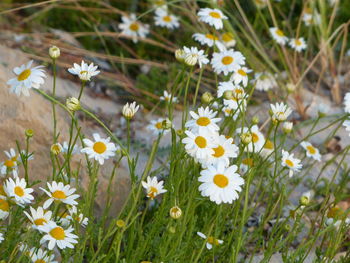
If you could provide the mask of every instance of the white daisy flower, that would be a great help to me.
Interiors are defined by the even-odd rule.
[[[282,102],[280,103],[276,103],[275,105],[271,104],[270,105],[272,113],[272,120],[275,121],[281,121],[279,122],[285,121],[292,112],[291,108],[287,105]]]
[[[48,252],[40,248],[39,249],[35,248],[33,248],[28,251],[28,254],[31,259],[33,263],[59,263],[53,259],[55,259],[55,255],[52,253],[50,256]]]
[[[242,191],[241,187],[245,182],[237,172],[236,174],[237,168],[236,164],[225,168],[225,164],[222,162],[220,162],[216,165],[212,165],[207,167],[207,169],[201,171],[201,175],[197,180],[202,183],[199,187],[199,192],[200,190],[202,196],[211,198],[209,200],[217,204],[226,203],[232,204],[234,200],[238,199],[239,195],[237,194]]]
[[[60,202],[73,206],[79,204],[74,200],[80,197],[79,196],[78,194],[73,194],[76,190],[75,188],[71,188],[71,186],[69,185],[65,185],[61,182],[57,183],[58,182],[54,181],[51,184],[47,181],[47,186],[49,190],[49,191],[46,190],[41,187],[39,188],[42,190],[49,196],[49,199],[45,201],[44,205],[43,203],[43,208],[46,209],[51,205],[53,201]]]
[[[123,116],[128,120],[131,120],[137,112],[139,108],[139,106],[138,104],[137,106],[135,101],[131,103],[126,103],[123,107],[122,112]]]
[[[211,155],[215,153],[216,152],[212,149],[216,147],[217,146],[215,145],[213,135],[202,129],[197,133],[193,133],[190,131],[185,131],[187,137],[185,137],[182,141],[185,145],[186,152],[191,156],[197,159],[198,160],[202,160],[203,162],[208,159]]]
[[[119,29],[123,30],[122,31],[121,33],[132,38],[133,42],[136,43],[138,42],[138,37],[142,38],[146,38],[146,37],[149,32],[149,27],[146,23],[144,26],[141,22],[137,21],[136,15],[135,14],[131,14],[128,18],[128,16],[122,16],[122,22],[123,23],[119,24]]]
[[[224,103],[225,107],[223,109],[225,116],[229,116],[232,115],[233,119],[236,119],[239,115],[241,113],[247,110],[246,109],[247,104],[246,99],[237,99],[233,97],[231,100],[224,99]]]
[[[345,94],[344,99],[344,110],[346,113],[350,113],[350,92],[349,92]]]
[[[271,156],[274,151],[274,145],[272,141],[268,140],[266,140],[264,145],[261,151],[260,150],[260,155],[265,158],[271,157]]]
[[[164,27],[170,29],[174,29],[179,27],[180,26],[179,19],[175,16],[171,14],[168,13],[167,10],[165,10],[161,8],[157,8],[155,12],[155,18],[154,16],[155,24],[156,25],[162,27]]]
[[[302,167],[301,160],[294,158],[294,154],[290,154],[286,151],[282,149],[282,166],[285,167],[289,168],[289,177],[292,177],[294,172],[299,172]]]
[[[233,72],[241,68],[245,63],[245,58],[242,54],[242,53],[238,51],[234,51],[233,49],[228,49],[230,50],[225,50],[218,53],[217,52],[213,53],[213,57],[211,61],[211,64],[214,70],[214,72],[218,74],[223,73],[225,76],[232,72]]]
[[[4,184],[4,190],[7,196],[14,199],[14,200],[18,205],[23,206],[30,203],[34,198],[31,194],[34,190],[31,188],[27,188],[27,184],[24,178],[15,177],[15,182],[12,178],[8,178]]]
[[[235,46],[236,44],[236,40],[234,38],[233,34],[229,32],[225,32],[227,33],[223,33],[220,38],[226,48],[231,48]]]
[[[4,239],[4,237],[3,233],[0,232],[0,245]]]
[[[0,220],[4,220],[8,217],[10,208],[10,205],[8,201],[7,201],[5,196],[0,195]]]
[[[345,120],[343,123],[344,128],[345,126],[346,131],[350,132],[350,120]]]
[[[217,46],[219,50],[223,50],[224,48],[224,46],[215,35],[208,33],[206,34],[196,33],[192,35],[193,38],[202,45],[206,45],[207,46],[212,47],[215,45]]]
[[[94,142],[86,138],[82,140],[86,146],[85,148],[81,149],[81,152],[87,154],[89,158],[94,159],[100,163],[100,165],[103,165],[105,160],[109,159],[109,158],[114,156],[117,149],[117,148],[114,143],[110,142],[110,138],[109,137],[105,139],[101,138],[99,134],[97,133],[93,133]]]
[[[189,129],[193,132],[197,132],[201,130],[205,131],[209,133],[214,133],[218,131],[220,127],[215,123],[220,122],[221,118],[216,118],[214,117],[218,114],[216,112],[207,107],[206,108],[200,107],[198,110],[198,115],[195,111],[190,111],[190,115],[192,116],[193,120],[190,120],[186,122],[185,127]]]
[[[79,212],[76,206],[74,206],[69,209],[69,215],[67,215],[66,219],[72,221],[77,221],[82,227],[86,227],[88,224],[88,218],[83,215],[85,214]]]
[[[38,207],[36,211],[34,208],[30,207],[30,210],[31,216],[28,212],[24,211],[24,213],[28,218],[31,221],[33,229],[37,229],[39,225],[40,226],[45,224],[51,221],[52,213],[51,211],[46,211],[42,208],[44,207]]]
[[[226,117],[231,116],[232,116],[232,119],[235,120],[237,119],[241,111],[239,110],[238,103],[237,104],[236,102],[237,106],[236,108],[232,108],[229,106],[224,106],[222,109],[223,112]]]
[[[72,68],[69,68],[68,70],[71,74],[79,76],[79,78],[83,81],[90,81],[91,77],[93,77],[99,74],[101,72],[97,70],[98,66],[94,66],[93,62],[89,65],[83,61],[82,60],[81,65],[74,63]]]
[[[289,45],[298,52],[302,52],[301,51],[306,49],[307,47],[306,43],[305,42],[304,37],[303,39],[302,37],[297,39],[295,38],[290,39]]]
[[[261,151],[265,143],[265,139],[263,134],[259,131],[259,129],[257,125],[253,125],[251,128],[245,127],[239,128],[235,131],[240,135],[245,135],[243,134],[249,135],[250,138],[251,136],[251,141],[248,143],[244,149],[244,151],[252,152],[256,152],[257,153]]]
[[[248,67],[243,67],[237,70],[231,75],[230,80],[231,81],[235,83],[235,85],[242,83],[243,86],[246,87],[248,83],[248,73],[252,72],[252,70],[247,68]]]
[[[159,181],[158,183],[157,177],[152,177],[152,179],[149,175],[146,182],[144,181],[141,182],[147,193],[147,197],[153,200],[156,196],[166,192],[168,191],[163,187],[163,181]]]
[[[169,132],[169,129],[165,129],[163,125],[163,122],[169,121],[168,119],[160,118],[156,120],[151,120],[150,123],[146,128],[150,131],[156,136],[160,135],[161,134],[165,135],[165,134]]]
[[[78,145],[71,146],[70,149],[69,148],[69,143],[66,141],[64,141],[62,145],[62,152],[66,154],[68,154],[68,151],[70,150],[72,155],[77,154],[81,153],[80,152],[80,149]]]
[[[316,11],[314,12],[313,13],[311,9],[307,8],[306,8],[303,13],[302,15],[302,19],[305,25],[308,26],[313,25],[317,25],[321,23],[321,17],[319,13]]]
[[[8,159],[3,162],[0,163],[0,173],[3,175],[5,175],[11,172],[12,172],[13,176],[16,177],[18,176],[18,170],[17,172],[19,161],[20,161],[19,156],[20,155],[17,155],[15,150],[12,148],[8,151],[4,151],[4,152]]]
[[[29,96],[29,90],[32,88],[39,89],[40,87],[44,82],[44,78],[46,77],[45,73],[44,69],[43,71],[44,66],[40,66],[32,67],[33,59],[26,64],[24,64],[19,67],[15,67],[13,70],[14,74],[15,72],[16,77],[11,79],[6,83],[11,86],[10,89],[10,93],[14,93],[18,96],[22,95],[21,94],[21,93],[25,96]]]
[[[69,212],[64,212],[59,214],[59,221],[58,219],[59,225],[62,225],[63,227],[67,227],[71,225],[71,221],[72,219],[69,214]]]
[[[307,157],[310,157],[320,162],[321,160],[321,156],[318,149],[313,146],[310,142],[303,141],[302,143],[301,141],[301,145],[306,151],[306,152]]]
[[[217,239],[212,236],[207,237],[206,235],[200,232],[196,232],[198,233],[196,234],[207,241],[206,244],[207,249],[210,250],[212,249],[213,245],[216,246],[221,245],[219,244],[223,244],[223,240],[221,240]]]
[[[40,239],[40,244],[42,244],[48,241],[48,249],[52,251],[57,244],[57,247],[61,249],[70,248],[74,248],[74,244],[78,243],[77,238],[79,237],[76,235],[71,233],[75,230],[71,227],[67,229],[62,228],[64,227],[58,226],[55,222],[51,221],[46,224],[38,227],[38,229],[42,232],[47,233]]]
[[[269,90],[277,87],[277,83],[274,77],[271,73],[267,72],[257,72],[255,74],[253,82],[255,86],[255,89],[259,91],[267,91]]]
[[[229,166],[230,157],[231,158],[236,158],[238,155],[238,148],[233,142],[233,138],[226,138],[224,135],[214,136],[216,147],[213,148],[214,152],[214,154],[210,155],[206,162],[202,164],[205,166],[209,164],[211,165],[215,165],[219,163],[220,162],[224,162],[225,166]]]
[[[278,44],[285,45],[287,43],[288,39],[284,34],[284,32],[278,28],[276,27],[271,27],[269,30],[273,38]]]
[[[206,54],[204,54],[204,50],[198,50],[197,47],[189,47],[191,48],[184,47],[183,49],[185,53],[184,58],[185,63],[188,65],[193,66],[198,63],[199,67],[201,68],[203,64],[208,64],[209,61]]]
[[[229,19],[220,11],[222,10],[217,9],[205,8],[201,8],[197,14],[199,17],[199,21],[205,22],[206,23],[218,30],[223,28],[223,19]]]
[[[169,93],[165,90],[164,89],[163,96],[160,96],[160,100],[163,101],[174,103],[176,103],[178,101],[177,97],[174,96],[170,93]]]
[[[218,88],[217,95],[219,98],[223,96],[223,94],[224,96],[226,91],[232,91],[232,95],[233,97],[236,101],[241,99],[245,98],[245,92],[243,88],[241,86],[235,85],[230,81],[227,82],[219,82]]]
[[[253,159],[251,158],[244,158],[241,163],[239,169],[241,174],[243,174],[243,175],[247,173],[250,168],[253,167],[254,163]]]

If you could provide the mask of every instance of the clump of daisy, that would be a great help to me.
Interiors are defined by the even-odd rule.
[[[318,149],[313,146],[310,142],[303,141],[302,143],[301,141],[301,145],[306,151],[307,158],[308,157],[310,157],[320,162],[321,160],[321,156]]]
[[[229,19],[224,15],[221,10],[217,9],[205,8],[201,8],[197,14],[199,18],[199,21],[205,22],[206,23],[218,30],[223,28],[223,20]]]
[[[292,38],[289,43],[290,47],[292,47],[294,49],[298,52],[300,52],[306,49],[307,47],[306,43],[305,42],[304,38],[300,37],[302,38]]]
[[[34,190],[31,188],[27,188],[27,184],[24,178],[22,178],[16,177],[14,181],[12,178],[8,178],[5,182],[4,185],[4,190],[6,194],[8,197],[13,199],[19,206],[23,206],[30,203],[34,200],[34,198],[31,194]]]
[[[94,159],[100,163],[100,165],[103,165],[105,160],[109,159],[109,158],[114,156],[117,149],[117,148],[114,143],[110,142],[110,138],[109,137],[105,139],[101,138],[99,134],[98,133],[94,133],[93,135],[94,141],[91,140],[86,138],[82,140],[86,146],[82,149],[81,150],[82,153],[86,153],[90,159]]]
[[[200,232],[197,232],[197,235],[206,240],[206,246],[208,250],[211,250],[213,246],[220,246],[218,245],[223,244],[223,240],[221,240],[217,239],[212,236],[208,236],[208,237],[204,234]]]
[[[79,237],[71,232],[75,230],[71,227],[64,229],[63,227],[59,226],[54,222],[50,221],[46,224],[38,227],[38,229],[42,232],[46,233],[42,238],[40,241],[41,244],[48,242],[48,249],[52,251],[57,244],[57,247],[61,249],[70,248],[74,248],[74,244],[78,243],[77,238]]]
[[[206,54],[204,54],[204,50],[198,50],[197,47],[191,47],[189,48],[185,47],[183,48],[184,52],[184,61],[187,65],[192,66],[196,65],[198,62],[198,64],[200,68],[204,65],[208,64],[209,61]]]
[[[225,163],[221,162],[215,165],[209,165],[206,169],[201,171],[201,175],[197,180],[202,183],[199,187],[199,192],[200,190],[202,196],[209,197],[210,201],[217,203],[215,204],[227,203],[232,204],[234,200],[238,199],[238,193],[242,191],[241,187],[244,183],[243,178],[237,173],[237,169],[238,169],[236,165],[225,167]]]
[[[146,23],[145,25],[138,21],[135,14],[131,14],[130,16],[122,16],[122,22],[123,23],[119,24],[119,29],[123,30],[122,31],[121,33],[132,38],[133,42],[136,43],[138,42],[138,38],[146,38],[146,37],[149,32],[149,27]]]
[[[45,75],[45,71],[43,70],[44,66],[38,66],[32,67],[33,59],[26,64],[21,65],[20,67],[16,67],[12,70],[17,77],[10,79],[7,83],[10,87],[10,93],[15,93],[18,97],[22,94],[25,96],[29,96],[29,92],[30,88],[39,89],[44,82]]]
[[[162,27],[164,27],[170,29],[174,29],[179,27],[180,26],[179,19],[175,16],[171,14],[169,14],[167,10],[161,8],[157,8],[155,12],[155,18],[154,16],[155,24],[156,25]]]
[[[68,70],[71,74],[79,76],[79,78],[83,81],[90,81],[91,79],[91,77],[93,77],[99,74],[101,72],[97,70],[98,66],[94,66],[94,64],[92,63],[88,64],[83,61],[82,60],[81,65],[80,65],[76,63],[73,64],[73,67],[68,69]]]
[[[285,121],[292,112],[292,111],[289,106],[281,102],[282,103],[270,104],[272,115],[272,120],[275,121],[281,122]]]
[[[233,49],[228,49],[230,50],[224,50],[220,52],[215,52],[213,53],[213,57],[211,61],[211,64],[214,70],[214,72],[218,74],[223,73],[225,76],[232,72],[239,70],[245,63],[245,58],[242,54],[242,53],[238,51],[234,51]]]
[[[289,170],[289,177],[292,177],[294,173],[294,172],[298,172],[300,171],[302,167],[301,160],[294,158],[294,154],[289,154],[287,151],[283,150],[282,151],[282,165],[283,167],[287,167]]]
[[[61,182],[52,181],[51,185],[48,181],[47,186],[49,190],[49,191],[41,187],[39,188],[42,190],[50,197],[46,200],[43,205],[43,208],[46,209],[55,201],[56,202],[60,202],[64,203],[68,205],[74,206],[78,204],[75,200],[75,199],[79,198],[79,195],[73,193],[77,190],[75,188],[71,188],[71,186],[69,185],[65,185]]]
[[[163,101],[174,103],[176,103],[178,101],[177,97],[174,96],[170,93],[169,93],[165,90],[164,89],[163,96],[160,96],[160,100]]]
[[[168,191],[163,187],[163,181],[159,181],[158,183],[157,177],[152,177],[152,178],[149,176],[148,175],[146,183],[145,181],[142,181],[142,185],[145,189],[147,194],[147,197],[153,200],[156,196],[166,192]]]
[[[289,38],[285,36],[284,32],[280,29],[276,27],[273,27],[269,29],[270,33],[275,41],[279,44],[284,45],[287,43],[288,39]]]

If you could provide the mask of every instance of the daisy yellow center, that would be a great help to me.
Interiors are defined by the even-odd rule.
[[[226,56],[222,58],[222,62],[224,65],[228,65],[232,63],[234,60],[231,56]]]
[[[297,40],[296,38],[295,43],[296,46],[300,46],[302,44],[300,40],[298,38]]]
[[[152,186],[151,186],[149,191],[147,195],[152,199],[154,199],[154,198],[158,192],[158,189]]]
[[[274,146],[272,142],[269,140],[267,140],[264,146],[265,149],[269,149],[272,150]]]
[[[284,162],[290,167],[294,167],[294,163],[290,160],[288,159]]]
[[[236,95],[240,95],[243,94],[243,90],[239,89],[235,89],[235,91]]]
[[[39,218],[35,220],[34,219],[34,224],[38,226],[39,225],[44,225],[44,223],[47,223],[47,220],[43,218]]]
[[[8,168],[13,168],[16,164],[14,160],[10,159],[8,161],[7,159],[4,163],[4,165]]]
[[[220,13],[213,11],[209,13],[210,16],[217,19],[220,19],[221,17]]]
[[[17,80],[19,81],[23,81],[27,79],[31,74],[31,70],[29,69],[27,69],[23,71],[18,75]]]
[[[81,70],[80,75],[84,75],[88,73],[85,69],[84,71],[82,71]]]
[[[333,207],[329,209],[327,213],[327,217],[330,218],[334,218],[338,217],[342,215],[342,212],[340,208],[338,207]]]
[[[217,245],[215,246],[219,245],[219,244],[218,240],[211,236],[210,235],[207,239],[207,242],[212,245]]]
[[[253,159],[251,158],[246,158],[242,160],[242,163],[249,166],[253,166]]]
[[[138,31],[139,29],[139,25],[136,23],[132,23],[131,25],[130,23],[129,29],[133,31]]]
[[[163,19],[164,22],[171,22],[172,20],[170,16],[164,16]]]
[[[256,133],[252,133],[252,142],[255,143],[259,141],[259,137]]]
[[[155,125],[155,126],[157,129],[161,129],[162,127],[162,122],[157,122]]]
[[[239,72],[237,73],[243,76],[247,76],[247,74],[244,70],[240,69],[236,72]]]
[[[93,149],[96,153],[101,154],[105,152],[107,148],[105,144],[106,143],[100,142],[96,142],[95,144],[94,142]]]
[[[52,197],[56,198],[57,199],[65,199],[67,197],[65,193],[64,192],[60,190],[57,190],[52,193]]]
[[[195,140],[196,145],[200,148],[205,148],[207,146],[207,142],[205,138],[201,136],[197,136]]]
[[[215,36],[211,34],[206,34],[205,37],[212,40],[217,40],[219,39]]]
[[[201,117],[197,119],[196,123],[200,126],[206,126],[210,124],[211,122],[209,118],[207,117]]]
[[[23,188],[19,186],[16,186],[14,189],[14,193],[18,196],[20,197],[24,196],[25,193],[24,192]]]
[[[230,114],[232,110],[233,109],[228,108],[224,110],[226,111],[225,112],[228,114]]]
[[[227,186],[229,182],[227,177],[225,175],[221,174],[216,174],[213,179],[214,182],[218,187],[223,188]]]
[[[35,263],[46,263],[46,261],[42,259],[39,259],[34,262]]]
[[[224,155],[225,151],[225,150],[221,145],[217,146],[219,147],[213,148],[214,152],[215,153],[211,155],[215,157],[218,158]]]
[[[59,240],[64,240],[65,238],[65,232],[63,228],[58,226],[54,228],[50,231],[50,234],[54,239]]]
[[[315,154],[316,153],[316,149],[312,146],[310,145],[306,147],[309,153],[311,154]]]
[[[233,37],[231,33],[225,33],[222,35],[222,39],[224,42],[228,42],[233,40]]]
[[[283,31],[282,31],[279,29],[277,29],[276,32],[277,35],[281,37],[284,37],[284,35]]]
[[[0,210],[5,211],[9,211],[9,204],[6,200],[0,199]]]

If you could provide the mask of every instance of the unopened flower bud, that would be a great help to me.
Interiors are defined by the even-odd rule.
[[[184,135],[184,131],[182,129],[178,129],[177,131],[176,129],[176,133],[179,137],[180,136]]]
[[[292,83],[288,83],[286,86],[287,90],[289,93],[293,93],[296,89],[296,85],[295,85]]]
[[[63,149],[61,145],[59,144],[61,143],[56,143],[52,145],[51,148],[51,152],[56,155],[57,155],[62,152]]]
[[[177,206],[175,206],[171,208],[169,213],[172,218],[175,219],[179,219],[182,215],[182,210]]]
[[[293,127],[293,123],[291,122],[284,122],[283,125],[282,129],[285,134],[288,134],[292,131]]]
[[[26,131],[25,129],[25,135],[30,138],[33,137],[34,133],[35,132],[31,129],[27,129]]]
[[[173,234],[176,233],[176,228],[172,226],[171,225],[168,229],[169,232]]]
[[[80,102],[77,98],[71,97],[66,100],[66,105],[69,110],[73,112],[76,111],[80,110],[81,108]]]
[[[252,134],[248,132],[246,133],[244,133],[240,136],[242,143],[247,144],[251,143],[252,141]]]
[[[210,92],[207,92],[203,93],[203,94],[201,98],[202,103],[205,104],[209,104],[214,98]]]
[[[196,54],[185,54],[184,60],[186,65],[191,66],[197,65],[196,64],[198,61],[198,55]]]
[[[175,52],[175,58],[180,62],[184,62],[185,56],[185,51],[182,49],[177,49]]]
[[[57,59],[60,55],[60,49],[58,47],[54,46],[52,46],[51,48],[50,46],[49,53],[50,57],[53,59]]]
[[[305,206],[309,204],[309,198],[307,196],[304,196],[300,197],[300,201],[299,199],[300,205]]]
[[[116,224],[119,228],[123,228],[125,225],[125,221],[121,219],[120,219],[116,221]]]
[[[123,116],[127,119],[129,120],[132,119],[138,110],[139,109],[139,105],[136,105],[136,102],[132,102],[134,103],[126,103],[123,108],[122,111]]]
[[[259,117],[258,116],[254,116],[252,119],[252,123],[254,124],[258,124],[259,122]]]
[[[225,91],[223,95],[224,95],[224,99],[229,100],[233,99],[234,97],[233,91],[229,90]]]

